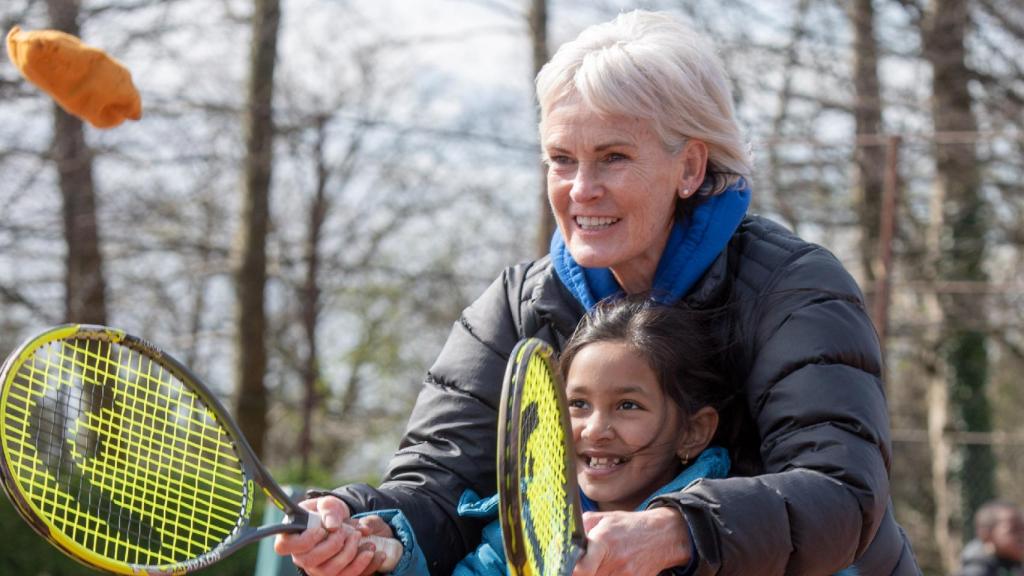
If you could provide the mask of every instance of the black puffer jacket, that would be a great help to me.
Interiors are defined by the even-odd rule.
[[[703,481],[684,492],[663,498],[659,504],[675,506],[686,514],[701,558],[698,574],[756,575],[831,574],[855,562],[859,575],[920,574],[908,542],[891,514],[888,475],[891,456],[886,402],[880,377],[881,361],[878,342],[855,282],[827,250],[805,242],[768,220],[747,216],[727,248],[685,298],[695,307],[717,305],[727,299],[737,304],[745,358],[744,392],[747,410],[762,439],[747,446],[740,467],[757,472],[757,476]],[[458,498],[467,487],[483,495],[496,492],[496,422],[501,384],[509,354],[519,338],[535,334],[560,348],[585,311],[557,278],[547,258],[507,269],[460,317],[424,383],[400,447],[379,490],[356,484],[335,491],[356,510],[400,507],[410,519],[434,574],[445,574],[479,542],[481,525],[455,514]]]

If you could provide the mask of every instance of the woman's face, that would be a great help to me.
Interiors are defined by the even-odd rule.
[[[656,134],[650,121],[624,116],[600,116],[584,105],[570,100],[554,106],[544,118],[541,127],[542,148],[548,167],[547,177],[548,195],[556,220],[570,253],[581,266],[593,268],[610,268],[622,287],[630,293],[649,290],[674,219],[674,210],[684,170],[683,154],[668,152]]]
[[[582,347],[573,359],[566,376],[566,391],[576,452],[577,480],[584,493],[599,504],[599,510],[634,510],[652,493],[672,480],[680,471],[679,452],[686,441],[681,424],[680,410],[664,393],[655,373],[643,358],[623,342],[595,342]]]

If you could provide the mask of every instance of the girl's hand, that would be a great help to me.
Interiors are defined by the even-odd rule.
[[[295,565],[301,568],[310,576],[361,576],[374,573],[384,561],[384,553],[376,551],[372,544],[361,542],[363,535],[371,533],[393,537],[391,530],[379,517],[370,517],[352,520],[349,508],[343,501],[333,496],[325,496],[301,502],[300,506],[321,515],[321,525],[297,534],[280,534],[276,536],[274,549],[280,555],[290,554]]]

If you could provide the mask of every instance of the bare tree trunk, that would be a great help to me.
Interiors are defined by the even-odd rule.
[[[318,384],[320,377],[317,342],[317,333],[320,308],[320,287],[319,283],[320,255],[319,247],[321,234],[328,207],[326,188],[329,172],[324,154],[327,116],[317,118],[314,157],[316,162],[317,182],[313,200],[309,212],[309,229],[304,254],[306,273],[301,295],[302,319],[307,354],[301,370],[304,391],[301,415],[300,448],[302,481],[309,480],[310,458],[313,446],[312,436],[314,409],[318,401]]]
[[[269,198],[272,170],[274,129],[272,107],[276,48],[280,17],[279,0],[255,0],[246,124],[246,141],[245,178],[239,234],[237,240],[240,262],[236,279],[237,301],[237,361],[236,412],[241,430],[250,443],[257,456],[263,456],[267,419],[268,400],[264,384],[266,361],[265,329],[266,323],[264,295],[267,278],[266,265],[266,239],[269,221]]]
[[[891,136],[886,141],[882,198],[878,224],[877,253],[876,260],[878,264],[874,276],[873,296],[870,309],[878,336],[884,359],[886,354],[889,329],[889,306],[893,272],[895,267],[893,257],[893,246],[897,224],[897,208],[899,204],[899,150],[902,139],[898,136]],[[887,366],[883,366],[883,381],[887,382]]]
[[[939,271],[942,280],[978,282],[987,280],[984,268],[987,225],[977,153],[973,143],[943,141],[942,135],[952,132],[977,132],[977,124],[972,111],[972,98],[968,88],[972,75],[967,65],[966,36],[970,22],[968,0],[944,0],[930,3],[921,22],[925,55],[933,69],[932,112],[934,127],[937,134],[936,153],[937,186],[942,189],[944,226]],[[990,406],[987,399],[988,367],[984,302],[976,297],[948,295],[940,300],[948,327],[947,360],[951,381],[950,396],[953,410],[968,431],[991,432]],[[964,522],[968,522],[979,505],[995,495],[994,459],[989,445],[969,445],[964,448],[964,457],[960,481],[963,492]]]
[[[530,0],[528,18],[530,31],[534,74],[536,75],[548,60],[549,56],[547,24],[547,0]],[[556,228],[556,224],[547,197],[547,169],[546,165],[541,165],[540,174],[541,178],[539,223],[537,241],[537,255],[542,256],[548,253],[550,242]]]
[[[106,324],[105,284],[96,209],[92,154],[86,143],[83,122],[54,104],[54,130],[53,153],[59,175],[59,183],[63,201],[64,234],[67,247],[65,286],[65,320],[72,322]],[[47,0],[47,7],[52,27],[76,36],[80,35],[79,19],[80,8],[78,0]]]
[[[928,378],[926,395],[928,444],[931,457],[931,483],[934,501],[934,518],[932,524],[932,532],[939,551],[944,573],[952,575],[958,564],[958,540],[951,532],[954,511],[953,496],[949,475],[953,448],[947,433],[950,425],[948,376],[942,354],[944,317],[935,285],[937,281],[939,262],[941,258],[941,239],[944,226],[944,188],[936,186],[930,202],[930,220],[925,239],[926,272],[932,288],[922,294],[924,316],[926,321],[926,328],[919,346],[925,356],[922,363]]]
[[[204,327],[203,321],[208,291],[208,284],[214,248],[212,244],[215,232],[224,222],[209,197],[201,200],[204,207],[202,226],[204,241],[200,242],[197,248],[198,265],[191,280],[190,287],[193,297],[188,323],[188,335],[190,344],[186,348],[184,360],[186,365],[191,367],[195,370],[199,370],[200,355],[200,338]]]
[[[954,506],[949,478],[949,473],[953,447],[947,434],[949,423],[949,399],[947,381],[941,358],[936,353],[926,369],[928,376],[926,400],[927,404],[927,421],[928,443],[931,456],[931,483],[935,509],[932,530],[943,567],[943,573],[952,574],[958,566],[959,550],[959,540],[951,530]],[[941,322],[941,311],[934,293],[925,297],[930,300],[926,312],[929,322],[936,321]]]
[[[959,551],[959,539],[955,537],[950,528],[953,508],[948,476],[953,447],[946,433],[949,422],[948,408],[949,402],[946,377],[940,362],[931,366],[928,371],[927,400],[928,411],[927,420],[929,447],[931,454],[931,473],[935,507],[935,515],[933,525],[933,534],[939,551],[944,573],[953,574],[958,565]]]
[[[360,125],[351,133],[347,148],[336,166],[331,164],[326,153],[328,124],[331,118],[330,111],[314,116],[312,123],[315,133],[313,157],[315,163],[316,185],[309,208],[307,234],[303,252],[305,274],[302,286],[298,288],[298,297],[301,307],[301,322],[306,355],[300,359],[298,367],[303,389],[299,444],[302,480],[308,481],[313,461],[314,443],[313,432],[317,409],[324,398],[317,340],[323,306],[322,293],[321,270],[328,264],[321,247],[324,226],[335,200],[328,194],[328,181],[332,183],[332,190],[344,189],[356,170],[366,130],[366,125]],[[358,394],[360,362],[353,359],[352,377],[345,395],[355,400]],[[341,457],[345,454],[340,449],[329,451],[332,459]],[[362,85],[363,90],[373,82],[369,75],[364,75]]]
[[[884,140],[880,137],[882,130],[882,110],[878,68],[878,47],[874,31],[874,12],[872,0],[856,0],[847,7],[855,31],[854,50],[854,77],[855,99],[854,116],[858,138],[855,150],[855,160],[857,167],[859,202],[858,207],[861,234],[860,249],[862,266],[866,285],[871,285],[879,274],[878,240],[880,232],[880,221],[885,160]]]
[[[793,95],[793,70],[799,66],[798,54],[800,45],[807,33],[805,23],[811,0],[799,0],[791,37],[786,48],[786,58],[782,74],[783,84],[779,91],[777,108],[772,120],[772,137],[780,139],[784,136],[785,127],[790,115],[790,106]],[[785,192],[785,186],[782,179],[782,160],[779,153],[781,147],[776,145],[768,147],[768,156],[769,172],[779,213],[789,227],[798,233],[800,218]]]

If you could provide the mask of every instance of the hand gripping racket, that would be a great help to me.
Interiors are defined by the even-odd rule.
[[[499,512],[509,575],[514,576],[569,576],[585,548],[580,497],[577,485],[572,435],[563,387],[554,365],[554,351],[547,343],[531,338],[518,343],[511,355],[502,392],[499,419],[498,462]]]
[[[257,459],[228,413],[197,377],[170,356],[148,342],[115,329],[98,326],[68,325],[45,330],[9,355],[0,372],[0,481],[17,510],[33,529],[65,553],[91,567],[115,573],[141,575],[181,574],[205,567],[255,540],[278,533],[297,532],[316,526],[320,518],[293,503]],[[286,523],[256,527],[250,525],[257,485],[286,515]],[[398,540],[372,537],[377,549],[386,552],[391,569],[402,554]]]

